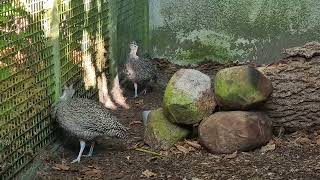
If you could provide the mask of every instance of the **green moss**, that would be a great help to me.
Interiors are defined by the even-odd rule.
[[[266,97],[261,94],[257,89],[257,80],[258,76],[247,78],[245,72],[251,73],[250,70],[244,68],[238,71],[227,69],[218,72],[215,78],[215,93],[217,100],[222,99],[224,103],[229,104],[236,104],[242,106],[246,106],[253,103],[259,102],[265,100]],[[240,67],[235,67],[238,68]]]
[[[177,142],[182,139],[186,137],[190,134],[190,131],[177,125],[170,122],[165,116],[161,107],[160,109],[151,112],[148,118],[149,118],[145,133],[145,141],[152,147],[156,149],[167,149],[171,147]]]
[[[172,60],[173,62],[181,64],[189,62],[193,64],[202,61],[207,56],[214,61],[237,60],[243,61],[252,60],[259,63],[272,62],[281,55],[281,49],[300,45],[308,41],[320,40],[318,31],[320,15],[319,10],[320,4],[318,0],[301,1],[283,0],[254,0],[232,1],[211,0],[191,1],[161,0],[151,0],[150,13],[152,18],[150,22],[152,43],[153,57],[165,57]],[[180,41],[181,40],[193,40],[192,43]],[[220,33],[228,37],[219,36]],[[159,30],[165,33],[159,34]]]
[[[194,100],[189,97],[189,95],[184,92],[180,90],[175,89],[173,85],[175,78],[173,77],[169,82],[165,91],[163,102],[163,105],[164,111],[169,120],[174,123],[190,124],[194,124],[199,122],[202,118],[198,108]]]
[[[222,62],[220,63],[226,62],[231,59],[232,59],[232,55],[230,51],[226,48],[215,44],[209,45],[202,44],[201,42],[196,42],[192,44],[192,45],[188,50],[180,49],[177,52],[177,59],[181,59],[191,64],[195,64],[199,63],[205,59],[211,59],[217,62]]]

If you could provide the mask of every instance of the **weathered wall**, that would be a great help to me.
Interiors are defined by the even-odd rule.
[[[245,0],[239,1],[227,0],[149,0],[151,53],[152,57],[162,57],[167,58],[177,63],[182,63],[197,62],[207,57],[207,58],[223,62],[233,60],[252,60],[259,63],[266,63],[271,62],[277,59],[283,48],[306,44],[304,42],[320,39],[320,0]]]

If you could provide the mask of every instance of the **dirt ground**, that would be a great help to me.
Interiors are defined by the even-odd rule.
[[[183,179],[187,180],[214,179],[298,179],[320,179],[320,135],[320,131],[306,132],[298,132],[288,135],[275,136],[273,140],[265,147],[251,152],[241,152],[228,155],[217,155],[208,153],[204,148],[197,148],[196,139],[190,139],[182,142],[168,151],[152,153],[148,146],[143,144],[143,125],[141,122],[141,112],[144,110],[154,109],[161,106],[163,92],[163,88],[159,88],[147,94],[136,99],[132,98],[132,93],[129,95],[128,102],[131,108],[128,110],[120,109],[114,112],[122,123],[130,128],[131,135],[129,139],[125,141],[106,139],[99,140],[94,152],[93,157],[82,157],[80,164],[70,164],[71,161],[76,158],[79,148],[78,142],[71,143],[67,140],[58,140],[62,145],[55,153],[45,152],[41,157],[45,164],[37,175],[37,179],[126,179],[130,180],[145,179]],[[173,72],[180,67],[157,64],[159,68],[163,68],[160,84],[164,85]],[[202,64],[198,69],[212,76],[219,69],[223,66]],[[148,153],[128,148],[133,146],[145,149],[149,149]],[[90,149],[87,146],[85,153]]]

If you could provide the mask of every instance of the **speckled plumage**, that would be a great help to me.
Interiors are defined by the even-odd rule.
[[[149,61],[146,59],[137,56],[137,53],[138,47],[135,42],[133,42],[129,45],[130,49],[130,52],[127,58],[127,61],[124,66],[124,73],[126,76],[132,83],[141,85],[150,86],[153,81],[154,84],[157,80],[156,69],[154,65]],[[137,94],[134,95],[137,96]]]
[[[94,145],[95,139],[100,136],[107,136],[121,138],[125,138],[127,135],[127,128],[123,126],[120,122],[118,122],[117,118],[110,113],[103,105],[98,102],[89,99],[81,98],[71,98],[75,92],[71,84],[70,88],[65,86],[63,94],[60,98],[58,102],[54,104],[51,114],[65,131],[71,135],[78,138],[80,142],[80,149],[78,157],[71,163],[80,162],[83,151],[85,147],[86,141],[91,141],[91,145],[90,150],[87,156],[92,156]]]
[[[105,135],[112,137],[124,138],[126,133],[126,128],[117,121],[116,117],[112,116],[108,110],[101,104],[92,100],[81,98],[74,98],[58,102],[56,106],[56,114],[57,120],[60,126],[66,131],[77,138],[82,139],[88,141],[93,141],[96,137]]]
[[[143,84],[153,80],[155,81],[156,79],[156,72],[155,68],[151,62],[146,60],[146,59],[138,57],[133,57],[129,55],[127,62],[125,65],[125,71],[129,80],[136,83],[141,83]]]

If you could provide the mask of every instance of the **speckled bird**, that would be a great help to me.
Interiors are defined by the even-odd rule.
[[[133,41],[129,45],[130,50],[129,54],[127,58],[127,62],[125,64],[124,68],[124,72],[129,80],[133,83],[135,91],[135,93],[134,97],[138,97],[138,84],[142,84],[148,86],[152,85],[150,84],[152,83],[156,83],[157,79],[155,66],[149,61],[145,59],[140,57],[137,55],[138,47],[137,43]],[[146,89],[144,89],[142,93],[146,94]]]
[[[121,138],[122,139],[126,137],[128,129],[118,122],[117,118],[110,113],[103,105],[95,101],[89,99],[81,98],[73,98],[75,91],[72,86],[68,87],[64,86],[64,91],[58,102],[55,104],[51,115],[55,118],[61,127],[68,133],[73,136],[78,138],[80,142],[80,150],[78,156],[72,163],[78,162],[79,164],[84,149],[87,141],[91,142],[91,146],[89,152],[86,156],[92,156],[95,140],[98,137],[105,136]]]

